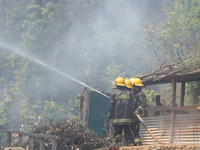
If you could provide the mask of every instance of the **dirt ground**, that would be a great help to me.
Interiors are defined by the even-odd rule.
[[[175,144],[169,144],[167,145],[151,145],[137,146],[121,147],[120,146],[119,150],[200,150],[200,144],[186,144],[188,145],[184,144],[177,145]],[[102,148],[100,149],[96,149],[99,150],[109,150],[109,148]]]

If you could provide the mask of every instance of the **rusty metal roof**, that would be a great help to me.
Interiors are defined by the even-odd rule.
[[[199,113],[191,114],[187,113],[189,114],[177,114],[176,117],[175,126],[174,143],[177,144],[196,143],[200,143],[200,115]],[[161,115],[159,116],[147,117],[143,117],[143,119],[154,135],[160,140],[166,143],[169,143],[169,135],[171,120],[171,115]],[[140,126],[140,134],[142,142],[142,144],[147,145],[152,144],[156,144],[155,140],[151,137],[142,125],[141,123]]]

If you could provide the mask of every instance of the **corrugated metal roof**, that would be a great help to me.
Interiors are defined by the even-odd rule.
[[[200,143],[200,114],[198,113],[194,114],[177,114],[176,117],[175,126],[174,143],[178,144],[195,143]],[[143,119],[146,124],[155,136],[160,140],[164,142],[169,143],[169,135],[171,120],[171,115],[162,115],[158,116],[148,117],[143,117]],[[144,127],[140,123],[140,134],[142,142],[142,144],[146,145],[153,144],[157,143],[148,133]]]

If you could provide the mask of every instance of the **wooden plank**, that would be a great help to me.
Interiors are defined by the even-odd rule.
[[[7,145],[6,143],[7,147],[9,147],[11,146],[11,133],[9,132],[7,132]]]
[[[172,79],[172,107],[175,107],[176,95],[176,83],[175,79]]]
[[[80,97],[80,112],[83,111],[83,102],[85,98],[86,97]]]
[[[35,139],[31,136],[29,136],[29,150],[33,150],[33,139]]]
[[[89,88],[86,88],[85,93],[85,99],[84,110],[83,123],[85,125],[89,124],[88,123],[88,119],[89,109],[89,93],[90,93],[88,89]]]
[[[181,94],[180,107],[184,107],[184,103],[185,91],[185,82],[181,82]]]
[[[88,102],[87,113],[86,120],[88,124],[89,109],[90,105],[90,92],[88,92],[88,95],[87,102],[88,100],[87,104]]]
[[[52,138],[52,150],[56,150],[56,139],[55,138],[56,137]]]
[[[20,134],[24,136],[29,136],[43,138],[48,138],[57,137],[54,135],[40,134],[33,133],[23,132],[15,131],[1,130],[0,128],[0,131],[9,133],[13,133]]]
[[[81,113],[83,110],[83,102],[85,97],[82,96],[86,88],[85,86],[82,91],[80,96],[77,96],[77,98],[80,98],[80,102],[79,113],[79,119],[81,119]]]
[[[150,107],[147,107],[144,109],[154,111],[159,111],[172,110],[170,111],[176,110],[189,111],[193,112],[194,111],[200,110],[200,106],[192,106],[178,107],[172,107],[158,106],[154,106]]]
[[[156,106],[161,106],[160,99],[160,95],[156,95]],[[154,114],[155,116],[160,115],[160,111],[156,111]]]
[[[79,113],[79,119],[80,121],[82,117],[81,113],[82,115],[83,107],[83,102],[85,98],[86,97],[80,96],[82,97],[78,97],[76,98],[80,98],[80,102]]]
[[[45,148],[44,138],[41,138],[40,141],[40,150],[44,150]]]
[[[24,148],[20,147],[8,147],[4,148],[4,150],[26,150]]]
[[[156,95],[156,106],[160,106],[160,95]]]
[[[171,119],[170,132],[169,139],[169,143],[173,143],[174,141],[174,133],[175,121],[175,117],[176,115],[174,109],[172,112]],[[175,79],[172,79],[172,107],[175,107],[176,95],[176,83]]]
[[[22,141],[23,135],[19,134],[19,138],[18,145],[20,147],[22,147]]]
[[[80,96],[81,98],[86,88],[85,86],[84,89],[83,89],[81,94]]]
[[[83,120],[83,124],[86,125],[87,125],[86,121],[87,121],[86,117],[87,115],[87,111],[88,103],[87,98],[88,100],[88,90],[86,87],[85,92],[85,100],[84,109]]]

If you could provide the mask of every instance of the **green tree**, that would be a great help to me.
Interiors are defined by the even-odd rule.
[[[21,33],[23,32],[23,28],[22,26],[23,22],[26,17],[26,8],[23,7],[18,5],[19,6],[15,7],[7,12],[6,17],[7,18],[6,27],[7,28],[4,32],[0,33],[0,34],[3,38],[4,41],[7,42],[14,44],[19,44],[17,43],[21,41]]]
[[[51,119],[60,120],[64,118],[67,118],[67,110],[62,107],[64,106],[60,106],[55,103],[57,102],[51,101],[45,101],[45,104],[43,110],[42,108],[41,116],[41,120],[44,122],[46,122]]]
[[[40,114],[41,116],[41,112],[46,100],[53,101],[57,101],[58,104],[66,105],[70,100],[70,96],[66,93],[67,89],[66,85],[70,86],[71,83],[67,82],[66,83],[66,79],[55,73],[39,65],[21,57],[15,54],[8,53],[7,55],[1,55],[2,69],[1,67],[2,74],[6,75],[2,81],[6,86],[4,92],[5,98],[2,100],[8,103],[7,104],[10,109],[15,105],[20,105],[20,113],[24,124],[28,124],[29,121],[35,121]],[[15,8],[11,8],[7,16],[7,25],[8,29],[3,34],[5,41],[9,41],[6,39],[12,39],[11,44],[14,41],[19,44],[21,51],[19,52],[23,54],[22,50],[28,54],[34,57],[36,56],[41,59],[47,56],[51,56],[53,48],[56,49],[55,44],[59,41],[63,34],[62,30],[63,26],[56,26],[59,22],[63,24],[64,20],[65,9],[63,5],[48,3],[44,9],[40,7],[35,5],[29,5],[26,9],[20,6],[16,6]],[[11,70],[13,74],[7,75],[5,73]],[[16,50],[12,46],[9,50]],[[3,70],[3,66],[5,66],[6,70]],[[38,101],[42,101],[39,106]],[[11,76],[13,78],[6,79]],[[25,53],[24,57],[28,56]],[[2,49],[5,51],[8,49]]]
[[[155,106],[156,100],[156,95],[159,95],[153,90],[147,90],[143,89],[142,91],[143,91],[146,97],[146,100],[147,106]]]
[[[6,127],[7,129],[10,125],[7,119],[6,118],[6,109],[7,109],[6,105],[3,105],[0,109],[0,129],[5,130]],[[0,141],[6,137],[5,133],[4,135],[2,131],[0,134]]]
[[[40,6],[36,5],[29,5],[27,8],[27,12],[26,19],[24,19],[22,26],[23,26],[22,39],[22,41],[21,46],[27,51],[28,51],[29,55],[35,55],[40,58],[45,58],[41,56],[46,56],[52,53],[52,50],[56,48],[55,46],[56,44],[55,43],[59,41],[62,36],[62,27],[59,28],[57,25],[60,21],[61,24],[63,14],[65,14],[65,11],[64,6],[60,5],[56,5],[51,3],[47,3],[45,8],[41,8]]]
[[[199,33],[200,26],[200,22],[199,18],[200,12],[200,2],[197,0],[191,0],[187,1],[181,0],[175,0],[171,5],[170,9],[166,11],[167,17],[165,21],[161,23],[154,27],[148,28],[149,33],[150,37],[149,41],[151,42],[150,46],[155,53],[157,58],[160,62],[159,64],[172,64],[176,67],[190,66],[191,67],[200,65],[199,60],[198,62],[199,56],[199,50],[200,46],[199,39],[200,31]],[[199,92],[195,92],[200,90],[199,81],[195,82],[187,83],[186,90],[187,97],[186,97],[187,101],[191,102],[190,105],[194,105],[198,100]],[[173,64],[178,58],[181,59],[179,63]],[[185,105],[190,104],[187,102]],[[176,94],[180,96],[180,93]],[[192,98],[189,100],[187,98]]]

